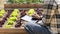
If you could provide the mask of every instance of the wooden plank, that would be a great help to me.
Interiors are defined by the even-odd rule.
[[[38,8],[43,7],[43,4],[4,4],[4,8]]]
[[[0,34],[27,34],[26,30],[23,28],[17,28],[13,29],[0,29]]]

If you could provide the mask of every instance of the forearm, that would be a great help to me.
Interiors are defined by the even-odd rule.
[[[37,19],[40,19],[40,16],[36,14],[31,16],[35,18]]]

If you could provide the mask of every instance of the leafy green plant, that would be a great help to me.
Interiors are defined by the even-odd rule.
[[[0,14],[4,14],[5,12],[5,10],[3,8],[0,12]]]
[[[9,28],[8,29],[12,27],[12,25],[6,25],[5,28]]]
[[[19,4],[22,3],[26,2],[28,4],[33,3],[37,3],[38,2],[42,3],[43,0],[8,0],[8,2],[13,3]]]
[[[13,13],[14,12],[19,12],[19,9],[14,9]]]
[[[14,0],[9,0],[6,2],[13,3],[14,3]]]
[[[33,0],[26,0],[27,5],[28,4],[32,3]]]
[[[13,17],[17,17],[18,15],[18,13],[12,13],[11,16]]]
[[[1,17],[5,14],[5,10],[3,8],[0,12],[0,17]]]
[[[26,0],[16,0],[16,2],[21,3],[22,3]]]
[[[43,3],[43,0],[39,0],[40,3]]]
[[[13,25],[14,21],[10,21],[12,20],[8,21],[7,20],[8,25]]]
[[[22,3],[26,0],[8,0],[9,3],[16,3],[17,4]]]
[[[38,1],[36,0],[31,1],[34,3],[35,3]]]
[[[4,14],[0,14],[0,17],[4,16],[2,15]]]
[[[16,21],[17,19],[17,17],[10,17],[9,20],[12,21]]]
[[[18,16],[19,10],[18,9],[14,9],[14,10],[11,15],[13,17],[17,17]]]
[[[31,16],[34,14],[35,14],[35,10],[34,9],[30,9],[28,12],[28,15]]]

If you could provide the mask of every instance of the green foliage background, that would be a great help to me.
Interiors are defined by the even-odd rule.
[[[11,3],[18,3],[16,4],[24,3],[24,2],[28,4],[29,3],[35,3],[40,2],[38,3],[43,3],[43,0],[9,0],[6,2]]]

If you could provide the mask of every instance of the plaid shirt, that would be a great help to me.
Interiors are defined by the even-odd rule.
[[[55,34],[60,34],[60,8],[56,8],[59,6],[54,7],[54,5],[50,4],[46,5],[44,5],[44,12],[43,13],[45,18],[43,20],[46,26],[46,23],[48,27],[49,26],[51,31]],[[50,8],[45,7],[48,6]]]

